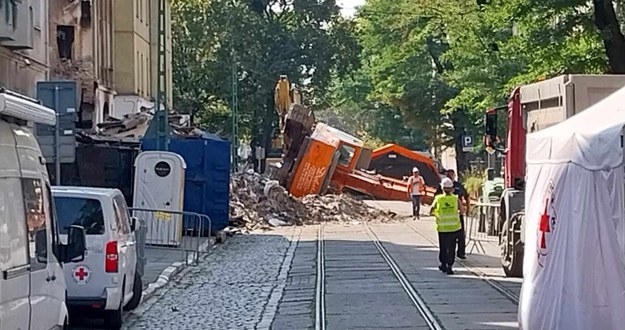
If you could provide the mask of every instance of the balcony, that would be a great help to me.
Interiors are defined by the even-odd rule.
[[[34,20],[33,9],[31,5],[31,0],[0,0],[0,45],[13,50],[18,50],[33,49],[33,44]]]

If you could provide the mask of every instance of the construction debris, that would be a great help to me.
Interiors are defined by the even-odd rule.
[[[395,218],[396,214],[386,211],[379,210],[351,197],[347,194],[335,195],[310,195],[300,199],[291,196],[277,181],[273,181],[249,169],[247,172],[235,174],[231,178],[230,201],[230,225],[246,231],[259,230],[268,230],[274,227],[289,225],[317,224],[323,222],[385,222]]]

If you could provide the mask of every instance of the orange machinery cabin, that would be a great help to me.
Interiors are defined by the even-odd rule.
[[[323,123],[319,123],[310,137],[304,143],[304,147],[300,149],[294,172],[288,184],[289,190],[293,196],[300,197],[310,194],[324,194],[329,187],[336,191],[351,190],[380,199],[393,200],[409,200],[407,193],[407,183],[393,178],[375,174],[371,174],[363,170],[369,166],[370,154],[366,152],[363,141]],[[423,201],[430,204],[435,191],[428,187],[428,197]]]
[[[348,134],[334,128],[324,123],[319,123],[309,138],[304,141],[303,149],[301,148],[294,168],[294,172],[287,183],[290,193],[296,197],[300,197],[311,194],[323,194],[329,186],[336,170],[343,171],[350,171],[355,168],[361,154],[364,143],[360,140]]]
[[[412,172],[412,168],[416,167],[420,169],[420,174],[424,179],[426,186],[426,196],[422,199],[424,203],[431,204],[435,193],[440,183],[441,178],[439,174],[440,170],[438,165],[434,160],[423,153],[413,151],[396,144],[389,144],[373,151],[369,169],[382,176],[396,180],[398,185],[403,185],[407,191],[407,180]]]

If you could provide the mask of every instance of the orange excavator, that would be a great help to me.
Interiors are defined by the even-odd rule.
[[[384,176],[367,171],[372,157],[372,150],[365,148],[363,141],[349,134],[323,123],[319,123],[312,129],[315,121],[313,113],[298,101],[294,102],[292,87],[285,76],[281,76],[276,87],[276,108],[280,116],[282,149],[282,159],[277,171],[272,172],[272,177],[288,190],[294,197],[301,197],[312,194],[324,194],[331,191],[338,193],[345,191],[353,191],[376,199],[395,200],[409,200],[407,193],[408,189],[406,181]],[[425,197],[424,203],[431,203],[432,198]]]

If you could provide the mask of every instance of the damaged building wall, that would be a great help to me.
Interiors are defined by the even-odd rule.
[[[82,128],[92,128],[103,121],[111,112],[114,105],[113,44],[113,22],[114,0],[84,1],[51,1],[49,5],[49,43],[50,53],[51,79],[60,79],[77,80],[79,87],[79,96],[80,104],[78,126]]]
[[[48,0],[23,0],[19,2],[15,2],[15,6],[7,9],[16,12],[9,15],[0,15],[0,31],[4,26],[17,33],[9,38],[3,37],[0,43],[0,85],[9,89],[32,97],[36,97],[36,82],[47,79],[49,71],[47,39],[48,41],[48,17],[47,12]],[[9,21],[15,14],[15,22]]]
[[[151,92],[151,64],[155,63],[151,57],[150,46],[150,32],[152,27],[150,19],[150,7],[153,1],[142,0],[136,1],[117,2],[116,6],[117,12],[115,16],[115,76],[118,95],[115,99],[115,110],[113,116],[119,118],[127,114],[140,112],[141,107],[149,108],[153,107],[151,100],[153,96]]]

